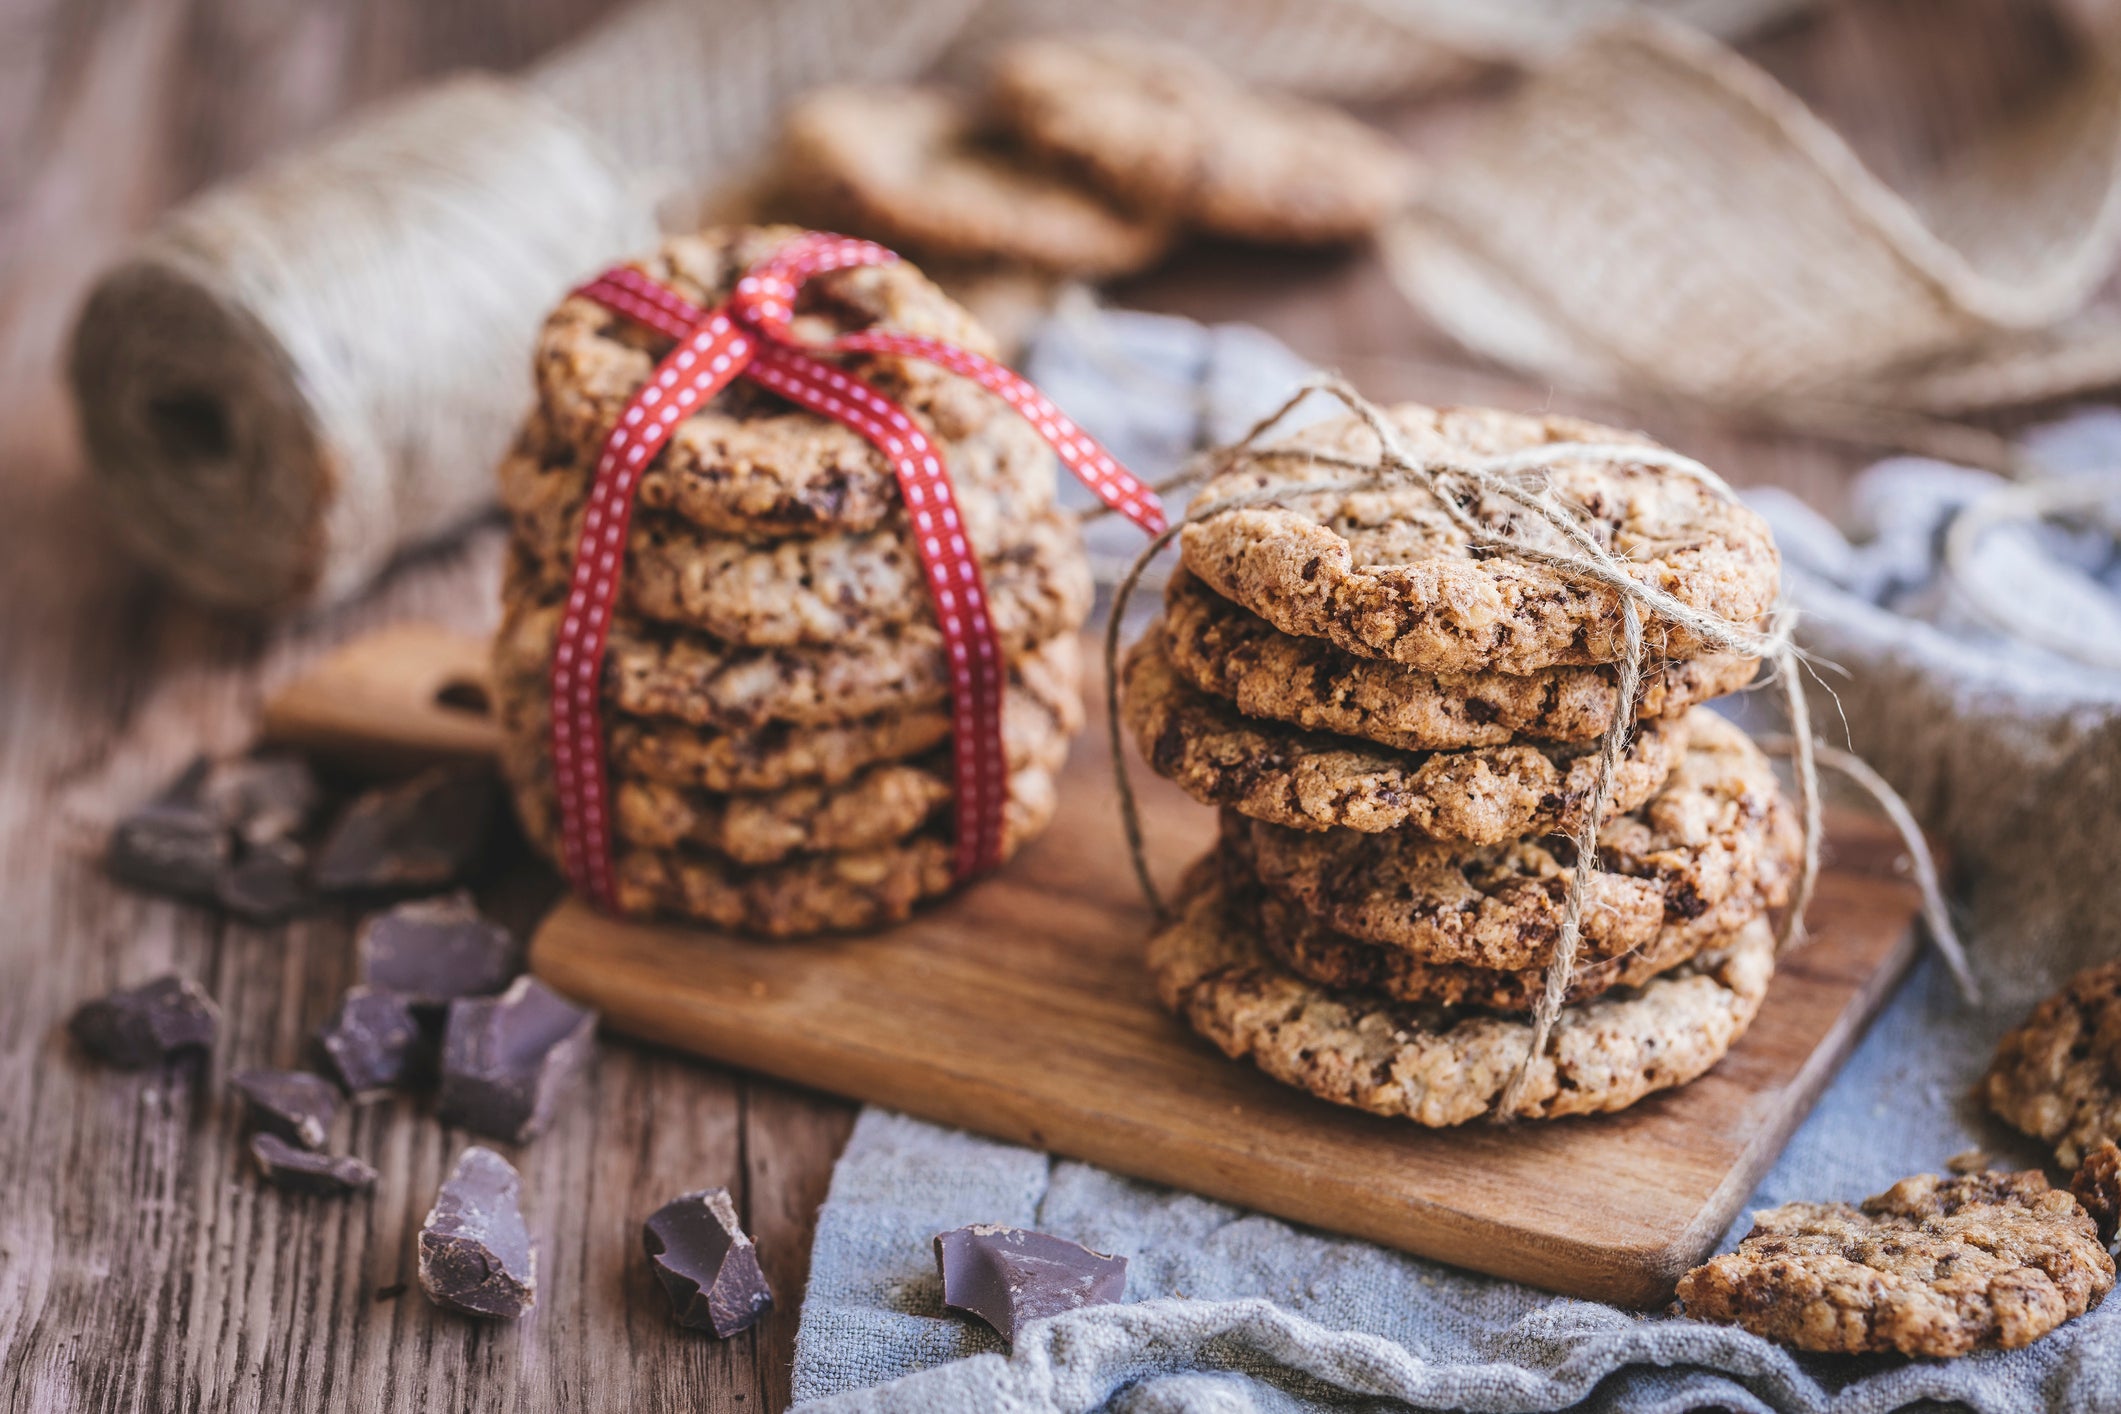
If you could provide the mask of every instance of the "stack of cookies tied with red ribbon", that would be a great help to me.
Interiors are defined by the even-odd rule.
[[[1003,862],[1054,818],[1056,773],[1081,722],[1079,633],[1094,593],[1074,517],[1055,506],[1056,455],[1126,513],[1160,527],[1153,499],[1021,379],[994,362],[988,334],[921,274],[876,245],[789,228],[734,228],[678,239],[581,287],[551,314],[535,347],[537,402],[499,476],[513,532],[493,668],[505,766],[527,832],[592,904],[625,915],[665,914],[772,938],[880,927]]]
[[[1742,635],[1766,626],[1778,594],[1779,560],[1767,527],[1714,477],[1636,435],[1565,418],[1407,406],[1339,417],[1266,442],[1226,462],[1195,497],[1160,616],[1122,659],[1121,716],[1150,767],[1221,811],[1220,843],[1191,872],[1148,952],[1164,1002],[1221,1049],[1321,1098],[1430,1125],[1612,1111],[1704,1073],[1750,1025],[1773,974],[1778,924],[1803,868],[1803,826],[1764,755],[1740,729],[1702,704],[1749,684],[1761,661],[1651,613],[1634,639],[1614,588],[1582,570],[1594,562]]]

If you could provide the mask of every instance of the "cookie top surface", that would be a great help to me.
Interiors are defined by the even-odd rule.
[[[1525,675],[1482,671],[1439,675],[1400,663],[1352,655],[1322,638],[1289,635],[1205,586],[1181,566],[1173,572],[1164,593],[1165,648],[1174,667],[1200,690],[1231,701],[1244,713],[1411,750],[1497,745],[1521,738],[1578,742],[1595,740],[1607,729],[1618,696],[1613,669],[1603,666],[1546,668]],[[1744,688],[1758,672],[1758,659],[1728,655],[1648,663],[1635,715],[1644,719],[1675,716],[1695,705]]]
[[[1354,655],[1403,663],[1438,673],[1495,672],[1527,675],[1545,668],[1613,662],[1624,654],[1618,596],[1604,587],[1475,543],[1424,483],[1350,492],[1303,490],[1348,480],[1356,473],[1318,461],[1320,456],[1372,463],[1378,454],[1376,435],[1351,415],[1308,427],[1275,444],[1276,455],[1237,466],[1208,482],[1191,503],[1193,514],[1234,495],[1278,492],[1270,502],[1229,509],[1186,526],[1180,537],[1185,567],[1209,587],[1287,633],[1323,639]],[[1544,474],[1556,498],[1583,513],[1585,527],[1635,578],[1690,607],[1739,625],[1752,625],[1772,608],[1779,585],[1779,558],[1766,523],[1748,508],[1697,476],[1604,457],[1564,460]],[[1413,458],[1439,463],[1574,442],[1656,445],[1641,436],[1567,418],[1527,416],[1484,409],[1438,410],[1408,403],[1388,412]],[[1469,511],[1496,533],[1551,550],[1565,549],[1558,531],[1512,501],[1484,496]],[[1653,619],[1644,625],[1651,650],[1676,660],[1701,655],[1701,645],[1685,630]]]
[[[636,503],[649,510],[668,510],[706,528],[738,535],[790,535],[873,529],[903,506],[889,461],[851,428],[799,408],[741,378],[685,419],[642,475]],[[670,340],[587,298],[570,295],[548,318],[536,344],[533,373],[549,436],[584,454],[578,463],[587,469],[618,417],[669,348]],[[819,274],[803,284],[794,329],[800,339],[871,327],[931,336],[991,357],[996,351],[986,332],[914,267],[904,261]],[[882,354],[827,356],[903,406],[939,442],[960,441],[996,417],[1016,417],[999,398],[923,359]],[[803,233],[796,227],[736,227],[671,239],[654,255],[628,263],[704,308],[723,304],[746,271]]]
[[[1339,110],[1241,84],[1188,50],[1132,36],[1025,39],[999,53],[992,68],[990,102],[999,119],[1029,147],[1061,159],[1129,206],[1224,236],[1275,244],[1330,244],[1358,240],[1376,229],[1408,193],[1413,165],[1408,155],[1380,133]]]
[[[1590,962],[1654,945],[1666,930],[1719,935],[1783,900],[1802,841],[1767,761],[1738,728],[1703,708],[1687,716],[1687,749],[1663,787],[1639,810],[1604,823],[1600,833],[1600,870],[1590,882],[1578,956]],[[1421,960],[1510,969],[1543,968],[1558,938],[1569,880],[1565,839],[1555,836],[1473,848],[1402,834],[1306,833],[1251,820],[1246,826],[1260,880],[1338,932],[1403,949]]]
[[[2058,1162],[2072,1168],[2103,1140],[2121,1140],[2121,960],[2092,967],[2077,974],[2057,993],[2042,1002],[2023,1023],[2003,1038],[1983,1083],[1983,1093],[1991,1109],[2014,1126],[2054,1146]]]
[[[1415,753],[1254,719],[1192,686],[1169,664],[1162,627],[1154,625],[1129,652],[1122,668],[1122,712],[1139,748],[1154,769],[1205,803],[1226,806],[1255,819],[1310,832],[1341,828],[1367,833],[1402,830],[1469,844],[1493,844],[1577,825],[1594,781],[1596,747],[1523,743]],[[1685,719],[1644,723],[1616,772],[1607,816],[1638,808],[1661,786],[1684,751]]]
[[[1269,958],[1244,910],[1231,908],[1215,870],[1195,873],[1196,890],[1149,943],[1148,962],[1165,1004],[1228,1056],[1248,1059],[1273,1078],[1333,1102],[1440,1128],[1495,1115],[1504,1088],[1530,1045],[1531,1021],[1463,1009],[1395,1003],[1369,993],[1337,991],[1300,978]],[[1757,919],[1720,952],[1704,953],[1637,989],[1616,991],[1563,1011],[1531,1073],[1518,1115],[1534,1119],[1619,1110],[1653,1092],[1693,1080],[1723,1056],[1756,1014],[1774,970],[1772,935]]]
[[[783,174],[792,198],[828,223],[936,258],[1017,262],[1068,275],[1098,279],[1131,273],[1151,264],[1170,244],[1167,223],[1122,211],[1067,174],[1031,161],[982,132],[969,107],[949,93],[929,88],[848,86],[814,91],[790,110],[783,133]]]
[[[1979,1348],[2018,1348],[2089,1308],[2113,1287],[2114,1267],[2089,1218],[2070,1193],[2052,1189],[2041,1173],[1984,1172],[1953,1178],[1914,1176],[1861,1203],[1792,1203],[1758,1213],[1752,1230],[1738,1248],[1688,1272],[1677,1288],[1690,1317],[1737,1324],[1767,1338],[1807,1350],[1853,1353],[1895,1351],[1907,1355],[1958,1356]]]

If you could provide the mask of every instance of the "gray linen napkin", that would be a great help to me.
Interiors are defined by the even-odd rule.
[[[1958,1404],[1989,1413],[2121,1410],[2121,1298],[2024,1350],[1947,1361],[1801,1356],[1732,1329],[1572,1300],[1307,1229],[1092,1167],[871,1109],[859,1121],[822,1209],[798,1340],[793,1387],[804,1414],[1047,1414],[1096,1410],[1148,1414],[1419,1409],[1680,1411],[1706,1408],[1839,1414]],[[1975,1147],[2012,1166],[2037,1166],[2046,1155],[1987,1116],[1967,1097],[1998,1036],[2023,1013],[2016,996],[1968,1008],[1934,959],[1922,960],[1748,1204],[1749,1209],[1796,1199],[1859,1198]],[[1035,349],[1032,376],[1136,469],[1159,476],[1202,435],[1225,439],[1280,398],[1302,366],[1261,334],[1136,315],[1059,321]],[[1048,1230],[1130,1259],[1127,1303],[1060,1316],[1036,1326],[1012,1354],[987,1329],[943,1313],[930,1243],[933,1234],[979,1220]],[[1200,389],[1208,417],[1176,416],[1173,398],[1128,396],[1127,358],[1152,360]],[[1974,938],[1978,963],[2003,958],[2046,983],[2054,969],[2000,933]],[[1793,563],[1792,578],[1853,598],[1812,569],[1826,552]],[[1844,568],[1864,562],[1864,552],[1842,543]],[[1723,1242],[1733,1246],[1750,1224],[1742,1217]],[[2083,946],[2065,941],[2059,951],[2073,965]],[[1870,580],[1908,586],[1907,574]]]

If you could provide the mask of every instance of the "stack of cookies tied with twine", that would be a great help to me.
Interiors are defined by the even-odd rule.
[[[868,247],[867,264],[796,270],[775,347],[768,333],[735,331],[700,357],[756,348],[750,374],[667,419],[667,441],[643,461],[618,529],[592,530],[601,477],[623,430],[655,411],[665,377],[688,364],[687,326],[755,282],[752,273],[826,238],[788,228],[737,228],[676,239],[567,298],[548,318],[535,348],[536,405],[499,473],[513,535],[493,664],[505,768],[529,837],[582,881],[565,834],[566,735],[555,732],[571,607],[579,607],[586,561],[603,561],[611,603],[600,668],[575,689],[599,713],[604,827],[586,848],[606,850],[603,904],[619,913],[676,915],[730,930],[780,937],[886,926],[965,879],[958,800],[968,600],[983,598],[998,694],[988,867],[1006,859],[1053,820],[1056,773],[1081,722],[1079,635],[1094,593],[1074,516],[1055,508],[1055,457],[1038,425],[980,384],[915,353],[836,352],[816,366],[851,397],[879,395],[902,412],[908,441],[926,435],[955,503],[910,505],[891,454],[898,438],[816,410],[768,379],[792,349],[858,330],[873,340],[946,347],[966,366],[986,366],[989,336],[913,267]],[[942,541],[963,554],[964,599],[949,597],[923,563]],[[690,311],[664,330],[625,291]]]
[[[1788,647],[1775,625],[1780,563],[1769,529],[1712,472],[1637,435],[1562,417],[1372,404],[1328,379],[1346,414],[1275,436],[1294,401],[1203,467],[1161,614],[1119,662],[1116,710],[1152,769],[1223,812],[1219,844],[1191,869],[1148,950],[1164,1002],[1220,1049],[1320,1098],[1433,1126],[1617,1110],[1707,1071],[1749,1027],[1816,871],[1817,791],[1805,751],[1794,805],[1759,746],[1703,703],[1746,686]]]

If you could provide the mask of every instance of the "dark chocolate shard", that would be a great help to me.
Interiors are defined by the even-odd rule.
[[[108,1063],[130,1069],[153,1065],[180,1054],[209,1051],[217,1038],[219,1007],[194,983],[173,973],[131,989],[120,989],[80,1007],[71,1017],[68,1028],[85,1051]]]
[[[271,922],[308,910],[316,901],[309,880],[309,850],[298,840],[289,838],[240,845],[234,860],[223,869],[215,884],[215,900],[226,910],[253,921]]]
[[[465,1149],[422,1225],[418,1239],[418,1269],[421,1286],[437,1305],[482,1317],[515,1319],[531,1309],[535,1300],[536,1251],[519,1207],[520,1183],[516,1170],[497,1154],[479,1145]]]
[[[945,1307],[979,1317],[1015,1345],[1023,1326],[1032,1320],[1089,1306],[1117,1302],[1124,1292],[1127,1259],[1097,1253],[1077,1243],[1043,1233],[997,1225],[974,1225],[937,1235],[934,1241]]]
[[[245,1099],[248,1123],[255,1129],[308,1149],[322,1150],[341,1103],[338,1088],[322,1077],[305,1071],[251,1070],[233,1074],[228,1084]]]
[[[325,1065],[344,1090],[358,1101],[420,1082],[432,1073],[432,1043],[422,1030],[409,1000],[396,994],[356,986],[345,993],[339,1006],[316,1035]]]
[[[526,1142],[546,1130],[560,1096],[573,1084],[592,1054],[596,1014],[569,1001],[526,974],[499,997],[458,999],[450,1004],[443,1043],[437,1117],[482,1135],[515,1143]]]
[[[350,1156],[324,1154],[294,1146],[275,1134],[260,1131],[252,1136],[249,1147],[263,1177],[275,1186],[294,1192],[330,1196],[362,1192],[372,1189],[378,1174],[370,1165]]]
[[[469,893],[461,892],[403,904],[368,918],[361,927],[356,942],[361,981],[369,987],[400,993],[418,1006],[439,1008],[460,997],[489,995],[501,991],[518,972],[518,952],[510,931],[480,916]]]
[[[643,1241],[653,1269],[671,1300],[677,1324],[725,1338],[752,1326],[773,1307],[773,1295],[758,1262],[753,1242],[743,1231],[727,1189],[714,1188],[685,1194],[660,1207],[643,1225]]]
[[[442,766],[400,784],[361,795],[341,814],[317,851],[312,878],[318,887],[330,892],[409,892],[442,889],[464,879],[483,854],[496,812],[496,783],[489,770]]]
[[[107,845],[106,866],[114,878],[139,888],[201,901],[214,899],[220,874],[233,856],[234,843],[229,821],[206,804],[202,792],[213,762],[202,756],[194,760],[165,790],[115,825]]]
[[[303,758],[280,752],[264,752],[214,762],[199,785],[201,802],[233,830],[241,844],[254,847],[293,839],[306,830],[324,798],[314,772]]]

